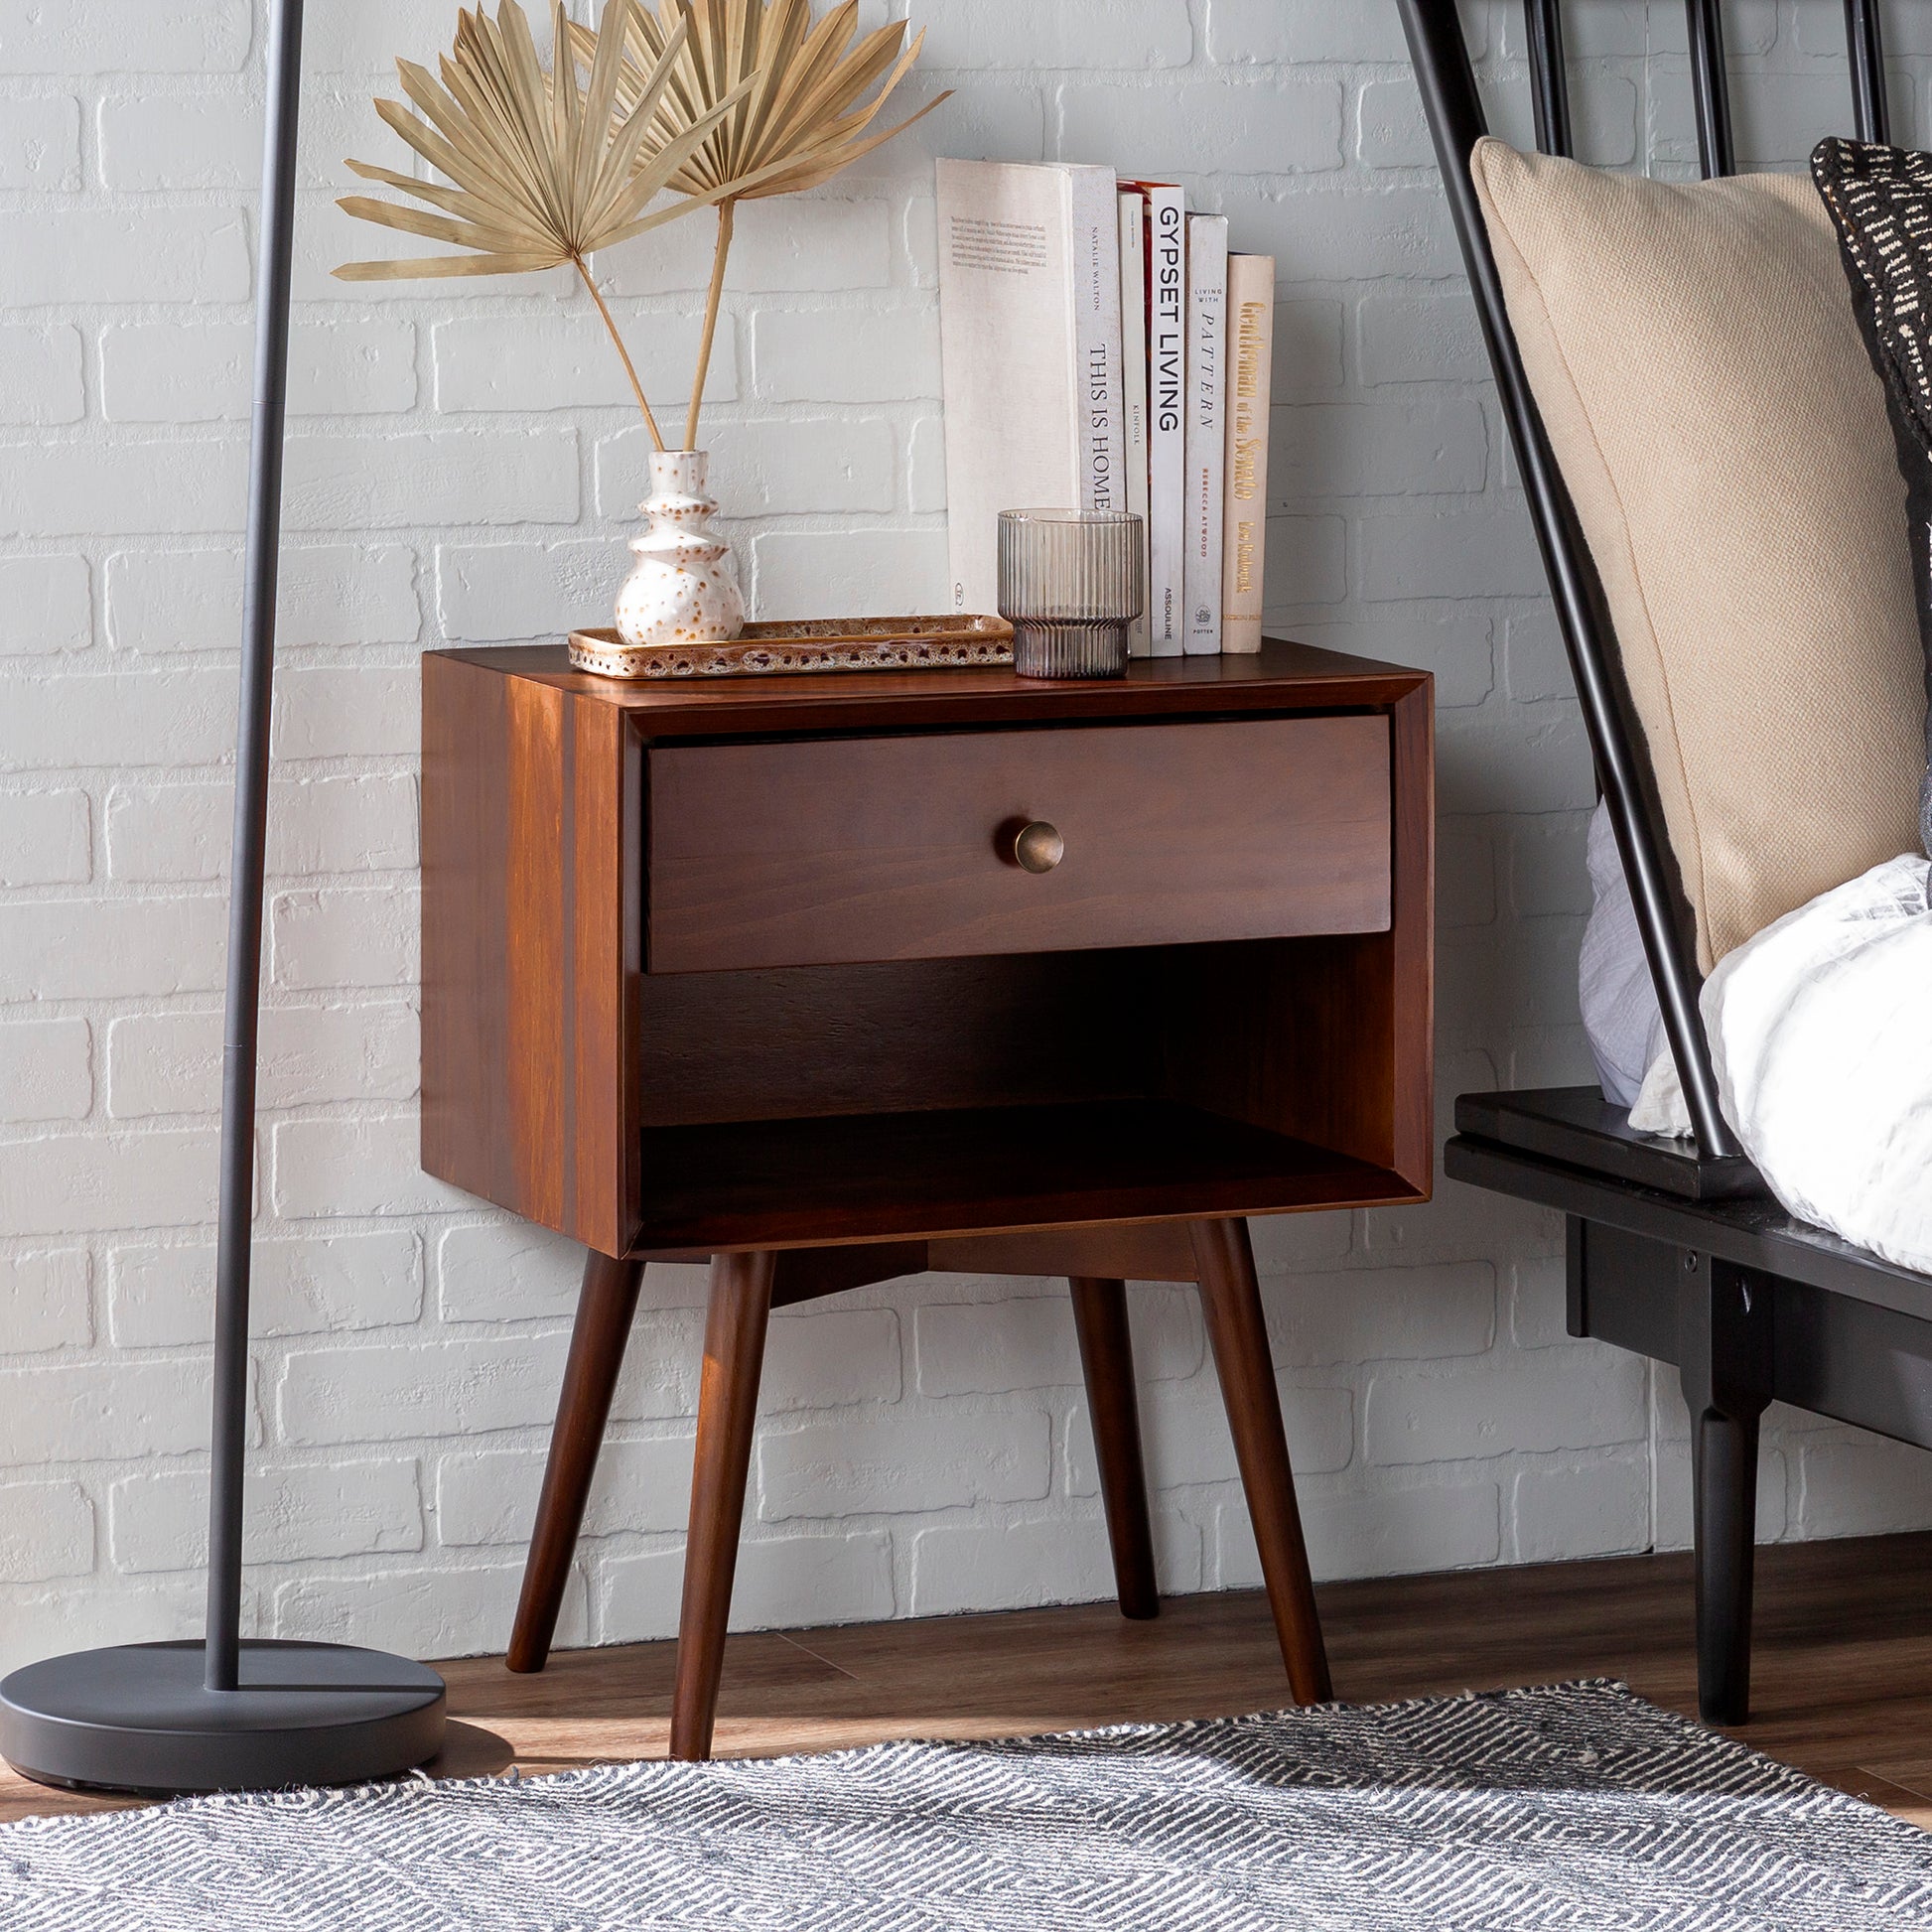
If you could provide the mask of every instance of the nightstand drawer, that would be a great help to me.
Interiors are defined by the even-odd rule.
[[[648,970],[668,973],[1167,944],[1387,929],[1391,910],[1390,748],[1386,716],[1346,716],[654,747],[647,756]]]

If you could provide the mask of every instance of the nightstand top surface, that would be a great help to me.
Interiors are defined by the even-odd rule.
[[[1020,677],[1009,668],[774,675],[619,681],[573,671],[564,644],[452,649],[431,654],[638,714],[645,732],[673,735],[979,724],[1387,705],[1431,681],[1425,671],[1280,639],[1268,639],[1259,653],[1135,659],[1122,679],[1046,680]]]

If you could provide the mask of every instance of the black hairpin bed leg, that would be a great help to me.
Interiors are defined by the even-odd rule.
[[[1759,1423],[1771,1381],[1771,1297],[1768,1283],[1732,1265],[1687,1251],[1680,1304],[1681,1377],[1692,1429],[1696,1596],[1700,1715],[1707,1724],[1741,1725],[1748,1718],[1755,1517]]]

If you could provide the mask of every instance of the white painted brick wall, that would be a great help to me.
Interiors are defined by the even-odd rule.
[[[78,1482],[10,1482],[0,1485],[0,1583],[47,1583],[51,1577],[85,1577],[94,1566],[94,1507]]]
[[[421,1492],[416,1462],[405,1460],[345,1460],[323,1464],[272,1464],[251,1473],[244,1551],[246,1562],[279,1563],[421,1550],[424,1536]],[[129,1475],[114,1484],[110,1496],[110,1538],[116,1567],[131,1572],[197,1569],[207,1562],[207,1469],[183,1468]]]
[[[94,1508],[86,1490],[75,1481],[0,1483],[0,1584],[23,1584],[89,1575],[95,1564]]]
[[[423,1312],[424,1271],[421,1237],[410,1229],[335,1235],[327,1240],[267,1239],[256,1242],[252,1267],[252,1330],[260,1337],[324,1334],[416,1323]],[[109,1254],[109,1317],[112,1339],[123,1350],[192,1346],[207,1333],[212,1319],[213,1246],[190,1240],[166,1246],[139,1244],[112,1247]]]
[[[6,132],[0,136],[0,187],[9,190],[37,189],[71,192],[80,186],[78,104],[69,96],[55,94],[21,99],[10,108]]]
[[[93,641],[93,617],[87,562],[79,556],[10,556],[0,559],[0,653],[38,655],[83,649]]]
[[[0,1667],[74,1642],[192,1631],[200,1615],[216,1110],[263,27],[251,0],[0,0]],[[454,0],[309,10],[270,868],[247,1614],[260,1630],[371,1638],[425,1653],[500,1647],[507,1631],[582,1258],[421,1175],[416,1165],[418,653],[443,643],[536,639],[606,613],[645,482],[645,445],[588,301],[567,277],[368,288],[327,274],[373,239],[335,209],[344,156],[393,153],[367,104],[399,51],[427,60],[454,28]],[[1320,642],[1429,665],[1441,700],[1441,1124],[1458,1088],[1587,1077],[1573,989],[1590,781],[1580,725],[1389,0],[891,0],[928,33],[916,96],[957,90],[920,128],[812,196],[745,207],[708,388],[715,481],[758,607],[769,617],[937,607],[946,564],[930,154],[1111,160],[1127,172],[1172,172],[1281,264],[1267,595],[1275,623]],[[1565,1335],[1559,1224],[1523,1206],[1447,1183],[1430,1208],[1261,1222],[1254,1233],[1315,1570],[1326,1577],[1605,1554],[1689,1540],[1688,1424],[1672,1377]],[[745,1627],[1105,1595],[1107,1551],[1071,1318],[1057,1284],[952,1278],[885,1286],[774,1319],[734,1621]],[[568,1643],[663,1635],[675,1620],[704,1290],[698,1270],[651,1272],[562,1629]],[[1163,1580],[1173,1589],[1255,1584],[1259,1570],[1192,1292],[1141,1286],[1132,1297]],[[1595,159],[1683,176],[1694,153],[1680,6],[1599,0],[1569,9],[1584,140]],[[1762,1451],[1761,1535],[1833,1535],[1932,1523],[1932,1458],[1774,1410]],[[1746,154],[1787,162],[1848,113],[1836,0],[1733,0],[1726,12]],[[702,216],[619,251],[602,269],[654,402],[681,411],[711,236]],[[1526,128],[1522,34],[1512,5],[1464,5],[1498,125]],[[1896,118],[1912,140],[1932,63],[1932,12],[1891,9]]]
[[[0,1266],[0,1323],[4,1323],[9,1355],[27,1355],[60,1348],[84,1349],[96,1336],[91,1298],[91,1256],[85,1247],[63,1247],[39,1250],[16,1246]]]

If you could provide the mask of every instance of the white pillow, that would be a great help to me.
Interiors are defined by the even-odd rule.
[[[1594,901],[1584,935],[1579,967],[1581,1016],[1605,1099],[1627,1109],[1635,1103],[1649,1068],[1666,1046],[1660,1010],[1605,802],[1599,801],[1587,830],[1587,862]]]

